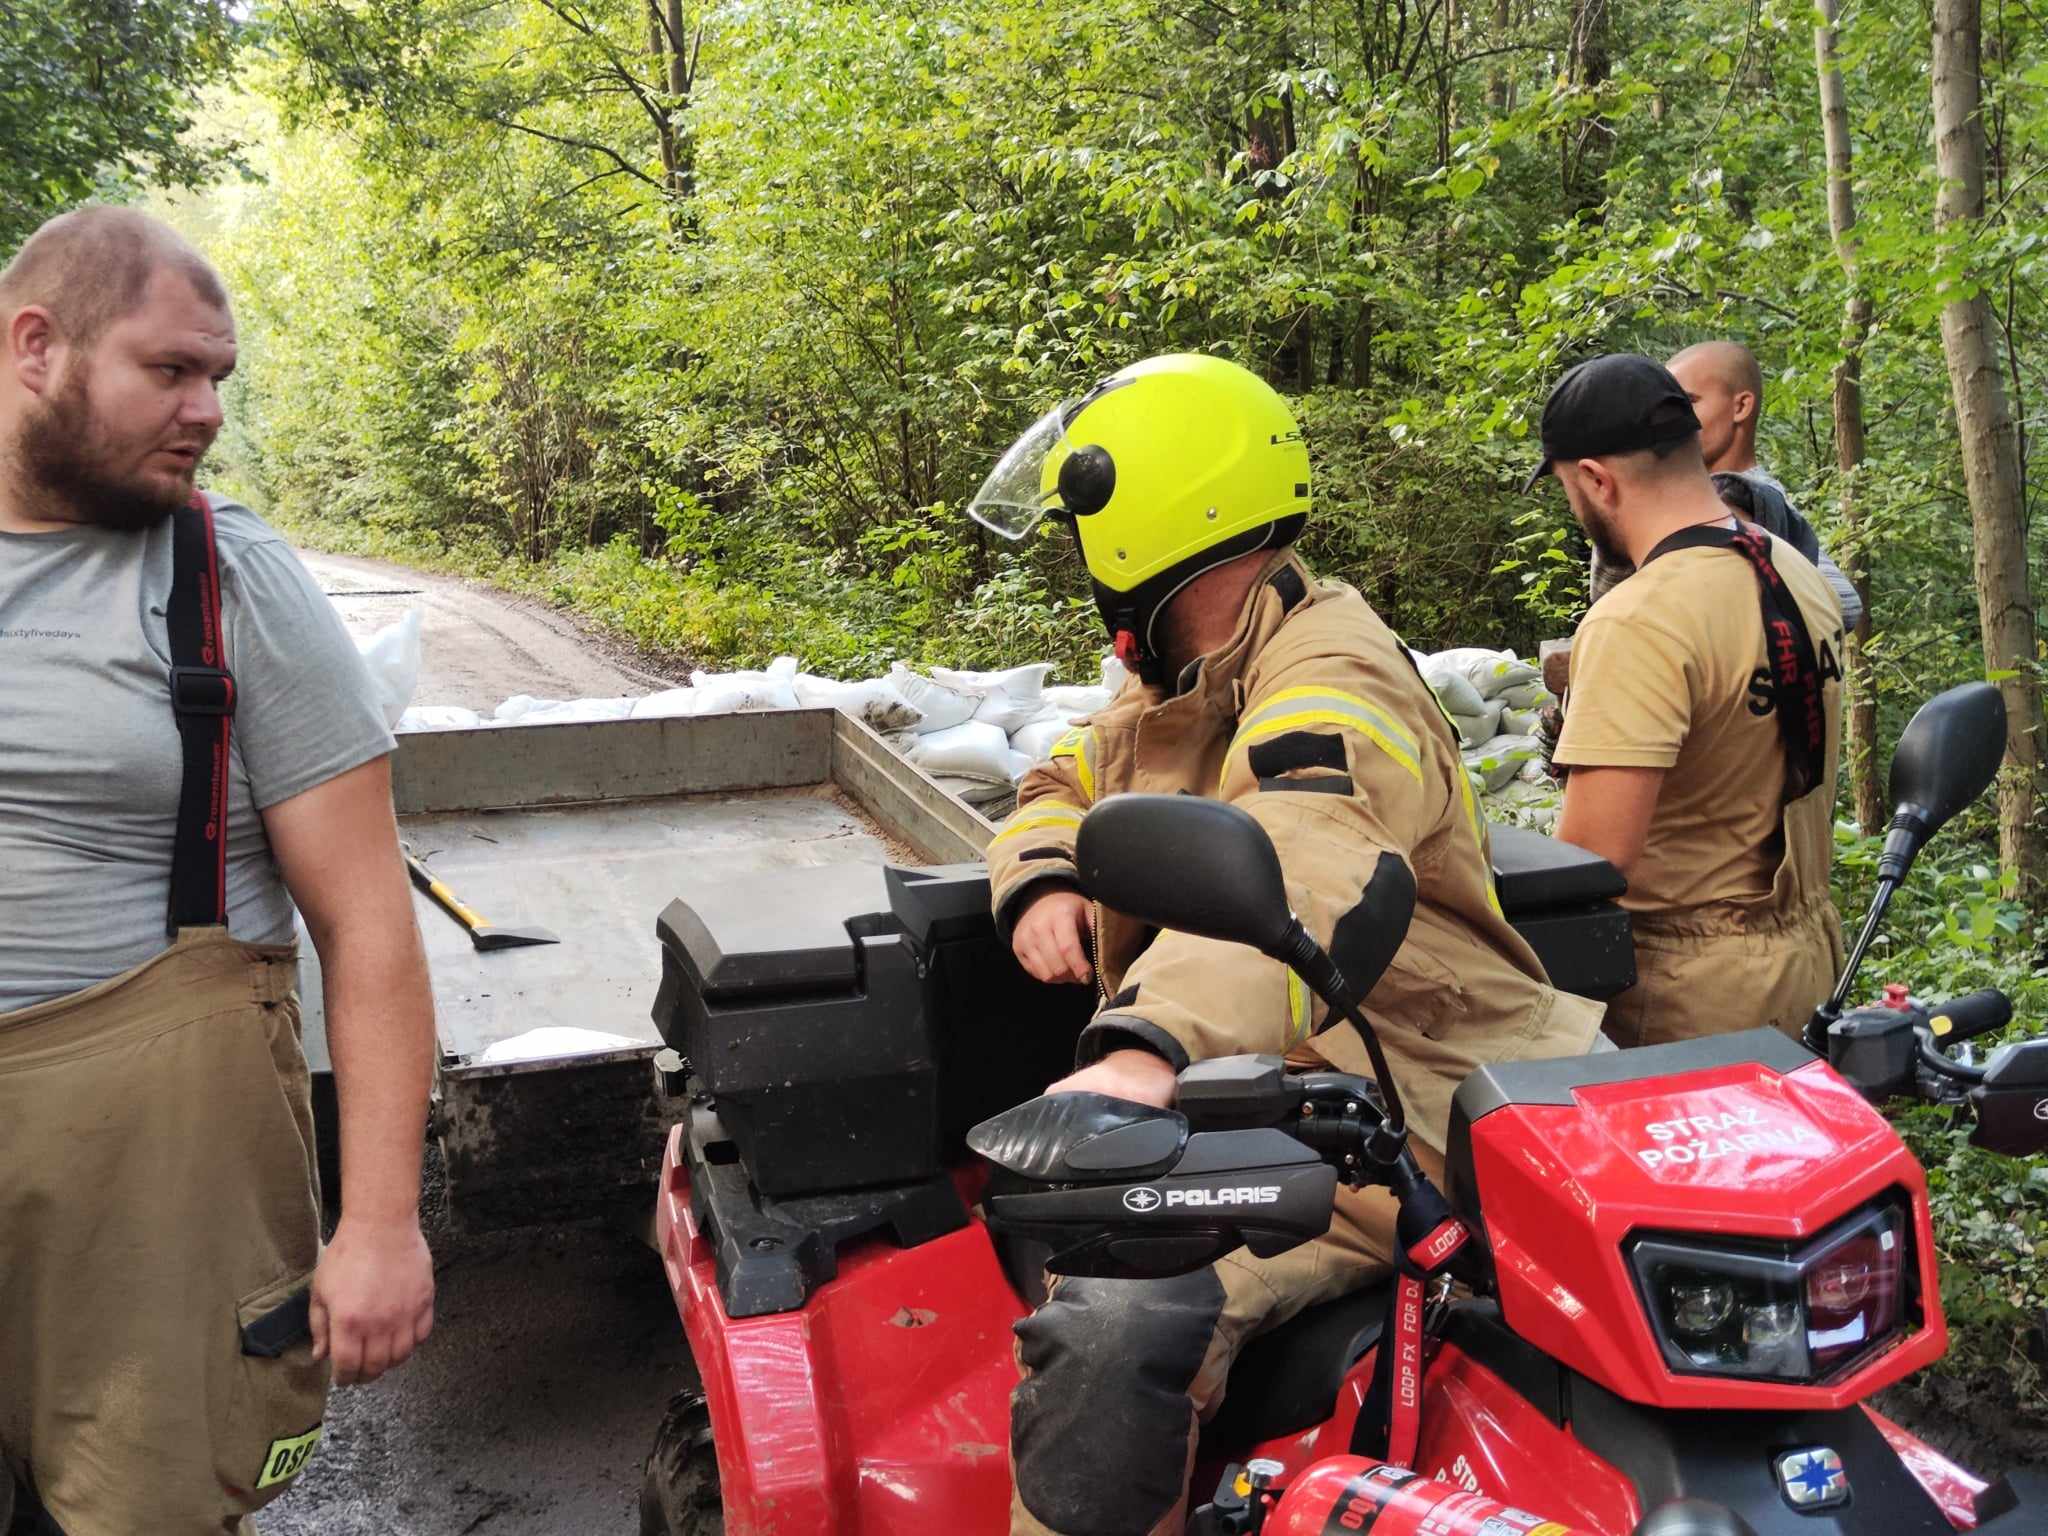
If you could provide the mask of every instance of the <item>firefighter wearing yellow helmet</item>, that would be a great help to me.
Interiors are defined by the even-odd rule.
[[[1102,616],[1126,665],[1151,674],[1159,666],[1155,622],[1175,592],[1210,569],[1255,552],[1290,545],[1304,528],[1309,507],[1310,465],[1300,430],[1282,396],[1253,373],[1224,359],[1179,353],[1140,362],[1102,381],[1078,400],[1052,409],[1013,445],[969,507],[971,516],[1007,538],[1020,538],[1048,512],[1069,519],[1078,538]]]
[[[1134,675],[1108,709],[1078,723],[1021,785],[1018,809],[988,847],[996,921],[1025,969],[1041,981],[1098,983],[1102,1005],[1080,1041],[1076,1071],[1050,1088],[1169,1106],[1186,1065],[1210,1057],[1263,1051],[1370,1076],[1365,1045],[1281,964],[1241,945],[1160,931],[1086,902],[1075,879],[1074,836],[1091,803],[1122,791],[1205,794],[1243,806],[1273,838],[1299,915],[1363,994],[1407,1109],[1418,1158],[1439,1179],[1452,1091],[1480,1064],[1586,1051],[1599,1028],[1599,1006],[1556,991],[1495,900],[1486,835],[1450,726],[1395,635],[1351,587],[1314,578],[1292,547],[1309,514],[1309,455],[1287,402],[1254,373],[1220,358],[1173,354],[1134,364],[1046,414],[1005,454],[969,507],[977,521],[1019,539],[1049,513],[1072,522],[1106,626]],[[1191,1438],[1244,1339],[1303,1308],[1383,1278],[1393,1266],[1394,1206],[1383,1190],[1341,1191],[1328,1235],[1270,1260],[1241,1251],[1190,1276],[1141,1282],[1068,1277],[1017,1330],[1022,1380],[1012,1401],[1013,1533],[1179,1530]]]

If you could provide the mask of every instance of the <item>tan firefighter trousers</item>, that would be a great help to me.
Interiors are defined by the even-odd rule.
[[[111,980],[64,998],[0,1016],[0,1459],[67,1536],[213,1536],[253,1531],[248,1515],[288,1487],[318,1440],[329,1376],[302,1329],[281,1327],[280,1305],[308,1285],[319,1254],[319,1218],[308,1075],[299,1040],[293,949],[235,943],[220,927],[185,930],[163,954]]]
[[[1242,1249],[1196,1274],[1161,1281],[1053,1277],[1045,1304],[1016,1327],[1021,1384],[1012,1398],[1013,1536],[1174,1536],[1184,1525],[1200,1425],[1221,1405],[1230,1368],[1245,1343],[1313,1306],[1387,1278],[1394,1268],[1396,1202],[1384,1187],[1355,1191],[1339,1186],[1331,1227],[1323,1237],[1271,1258],[1260,1259]],[[1417,1161],[1441,1188],[1442,1157],[1420,1140],[1410,1139]],[[1196,1490],[1202,1503],[1214,1490]]]

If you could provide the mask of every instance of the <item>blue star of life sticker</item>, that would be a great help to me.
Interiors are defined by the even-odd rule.
[[[1840,1457],[1832,1449],[1817,1447],[1791,1452],[1779,1457],[1776,1462],[1776,1473],[1785,1498],[1797,1510],[1813,1510],[1829,1508],[1845,1503],[1849,1496],[1849,1482]]]

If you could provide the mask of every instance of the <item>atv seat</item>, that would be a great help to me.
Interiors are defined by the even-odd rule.
[[[1626,891],[1626,880],[1611,863],[1582,848],[1523,828],[1495,825],[1489,828],[1495,885],[1503,913],[1509,918],[1614,899]]]
[[[1379,1340],[1393,1287],[1391,1279],[1309,1308],[1245,1344],[1230,1372],[1223,1402],[1203,1430],[1203,1457],[1224,1451],[1236,1457],[1265,1441],[1311,1428],[1331,1417],[1345,1374]]]

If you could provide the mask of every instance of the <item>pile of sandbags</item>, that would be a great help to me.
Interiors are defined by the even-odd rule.
[[[845,682],[801,672],[796,657],[778,657],[761,671],[692,672],[690,684],[645,695],[559,700],[517,695],[500,702],[488,720],[457,706],[417,705],[393,716],[400,731],[663,718],[808,707],[834,707],[864,722],[913,762],[977,804],[1002,797],[1035,763],[1045,760],[1072,720],[1107,706],[1124,679],[1123,665],[1112,656],[1104,659],[1098,683],[1083,685],[1050,685],[1051,664],[1039,663],[992,672],[931,668],[927,674],[897,662],[885,676]],[[991,797],[962,789],[964,785],[994,785],[1002,793]]]
[[[1536,734],[1539,711],[1553,699],[1543,683],[1539,665],[1508,650],[1464,646],[1431,655],[1411,651],[1419,671],[1433,689],[1459,736],[1465,766],[1492,819],[1548,830],[1555,817],[1558,794],[1542,770],[1540,746]]]
[[[1098,681],[1082,685],[1053,685],[1050,664],[1037,663],[996,671],[916,669],[897,661],[884,676],[842,681],[801,672],[796,657],[780,657],[758,671],[692,672],[690,685],[644,695],[558,700],[519,695],[503,700],[487,719],[458,706],[420,705],[405,709],[394,728],[404,731],[676,717],[806,707],[836,707],[873,728],[889,745],[964,800],[994,815],[1006,812],[1019,780],[1047,757],[1074,721],[1107,707],[1129,675],[1114,655],[1104,657]],[[1464,763],[1492,818],[1545,828],[1555,815],[1556,793],[1542,773],[1535,733],[1537,710],[1550,701],[1536,665],[1507,650],[1464,647],[1433,654],[1410,653],[1459,733]],[[409,615],[410,625],[365,642],[364,649],[392,680],[386,708],[401,707],[399,672],[418,670],[418,620]]]

